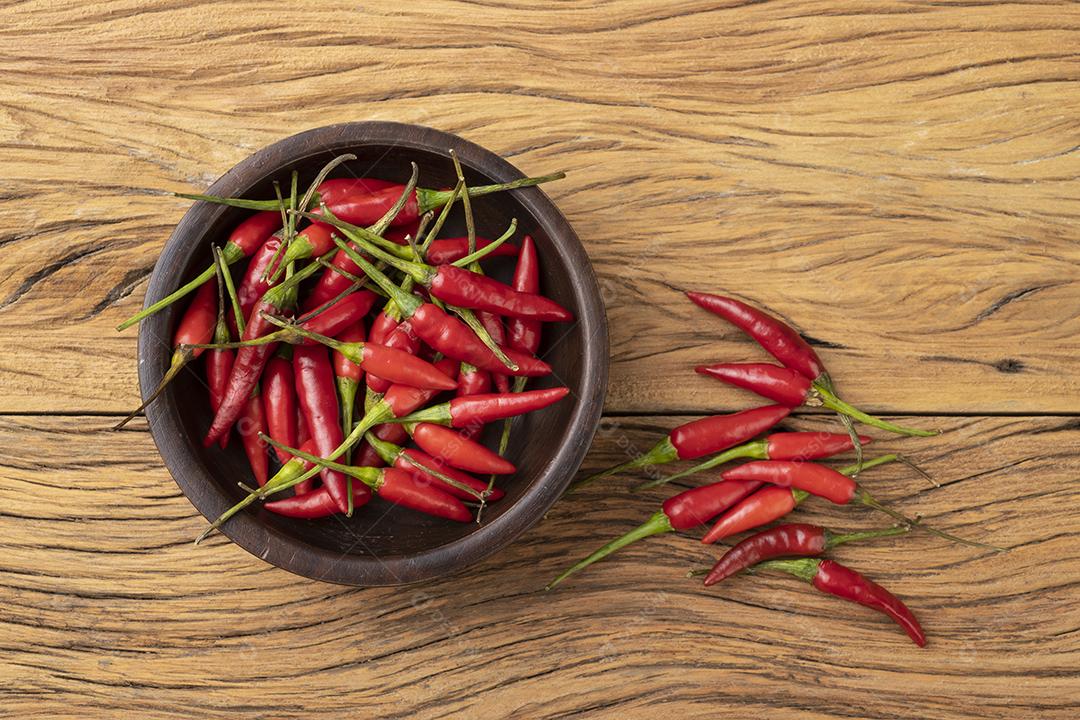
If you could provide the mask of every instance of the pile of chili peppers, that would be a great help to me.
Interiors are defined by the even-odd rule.
[[[171,365],[149,402],[191,361],[203,355],[211,413],[203,443],[225,447],[235,432],[248,459],[254,483],[238,483],[248,494],[209,527],[200,540],[245,506],[262,499],[268,512],[310,520],[353,512],[376,495],[414,511],[463,523],[480,517],[480,508],[504,496],[494,481],[517,470],[505,457],[512,418],[549,406],[568,395],[565,387],[527,389],[527,379],[548,376],[552,369],[538,357],[542,324],[572,321],[573,313],[540,293],[540,267],[535,244],[528,235],[515,245],[516,220],[495,240],[476,236],[471,201],[480,196],[562,178],[562,173],[496,185],[467,187],[456,157],[451,153],[458,179],[454,189],[417,188],[418,167],[406,185],[369,178],[328,178],[331,170],[354,156],[339,156],[325,167],[302,196],[294,172],[287,194],[275,183],[275,199],[257,200],[197,195],[182,196],[256,211],[236,226],[221,247],[212,247],[214,262],[180,289],[121,324],[121,330],[187,296],[192,296],[175,329]],[[487,276],[480,260],[497,257],[517,264],[510,285]],[[454,206],[464,210],[465,236],[439,237]],[[503,421],[497,453],[475,439],[486,425]]]
[[[927,641],[920,625],[908,608],[888,591],[853,570],[820,556],[839,544],[904,534],[916,527],[957,542],[996,550],[1000,549],[958,538],[920,523],[880,503],[853,479],[863,470],[905,458],[892,454],[864,460],[861,450],[872,438],[855,433],[852,420],[907,436],[932,436],[935,432],[899,426],[867,414],[841,400],[816,351],[792,328],[775,317],[729,297],[690,291],[687,295],[698,306],[723,318],[747,333],[781,364],[721,364],[696,368],[697,372],[752,391],[776,403],[736,413],[702,418],[675,428],[653,448],[627,462],[576,482],[570,492],[601,479],[633,469],[652,468],[680,460],[700,460],[692,468],[644,483],[639,489],[657,486],[740,459],[750,461],[721,472],[718,481],[685,490],[667,499],[660,509],[640,526],[606,545],[560,574],[546,587],[550,589],[574,573],[636,541],[657,534],[688,530],[713,522],[701,541],[707,545],[749,531],[758,530],[725,552],[711,570],[690,572],[705,575],[704,586],[710,586],[743,571],[781,570],[810,583],[819,590],[875,609],[894,619],[920,648]],[[899,524],[874,531],[839,533],[815,525],[792,523],[756,530],[787,515],[798,505],[813,496],[841,505],[857,503],[887,514]],[[847,431],[843,434],[819,432],[768,432],[801,405],[822,406],[839,413]],[[816,461],[854,450],[857,462],[839,471]]]

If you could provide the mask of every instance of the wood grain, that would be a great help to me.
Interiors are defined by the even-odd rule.
[[[693,716],[721,710],[739,715],[770,711],[813,717],[1067,717],[1076,697],[1080,578],[1077,422],[1066,418],[932,419],[948,430],[933,442],[882,441],[874,452],[907,451],[942,482],[936,490],[909,470],[887,467],[867,472],[862,480],[881,498],[946,530],[1009,547],[1004,555],[954,546],[926,534],[841,549],[835,554],[895,590],[924,621],[931,644],[921,652],[886,619],[779,576],[739,577],[708,592],[682,574],[716,555],[690,537],[662,536],[626,549],[546,595],[541,586],[572,560],[648,518],[664,494],[633,495],[627,477],[562,500],[542,523],[496,557],[453,579],[402,589],[355,590],[302,580],[264,564],[220,538],[197,548],[189,542],[205,525],[160,467],[144,426],[113,434],[105,418],[0,417],[0,534],[7,539],[0,574],[0,708],[45,716],[110,716],[127,708],[148,717],[304,716],[315,709],[384,717],[487,717],[650,716],[664,706]],[[608,423],[585,470],[616,461],[628,447],[650,445],[659,435],[656,418],[635,416]],[[869,511],[816,502],[797,514],[839,529],[880,527],[888,520]],[[792,428],[826,428],[821,420],[799,421]],[[92,462],[71,449],[93,447]]]
[[[614,335],[609,410],[620,412],[694,412],[746,402],[702,379],[667,379],[702,361],[761,357],[740,335],[685,303],[679,289],[722,289],[773,308],[819,342],[852,401],[876,410],[907,412],[1072,412],[1080,385],[1080,257],[1075,223],[1080,216],[1078,6],[1067,3],[726,3],[570,2],[540,11],[531,3],[321,3],[314,9],[262,3],[213,3],[213,23],[204,22],[208,6],[188,0],[151,3],[123,1],[94,4],[20,2],[0,9],[4,35],[0,135],[6,187],[0,217],[0,318],[24,345],[18,357],[0,360],[1,410],[21,412],[119,412],[136,404],[133,332],[117,335],[111,328],[140,305],[149,268],[186,204],[161,193],[199,189],[258,147],[302,129],[345,120],[387,119],[436,125],[506,155],[526,171],[568,170],[570,176],[549,190],[582,237],[605,286]]]
[[[303,3],[106,0],[91,3],[13,0],[0,3],[0,414],[0,715],[65,717],[303,717],[320,711],[384,717],[742,716],[971,718],[1074,717],[1080,692],[1077,401],[1080,390],[1080,82],[1080,7],[1069,2],[643,0],[342,2]],[[187,205],[167,193],[202,188],[255,149],[306,128],[365,118],[420,123],[457,133],[507,157],[526,172],[569,171],[549,192],[583,240],[604,286],[613,337],[608,422],[585,469],[616,461],[692,414],[745,407],[754,400],[689,373],[700,361],[766,359],[745,338],[681,299],[682,289],[721,289],[775,309],[816,343],[850,402],[949,431],[935,440],[879,443],[914,455],[945,484],[937,490],[897,468],[865,476],[875,493],[941,527],[1012,548],[999,557],[917,535],[836,553],[902,595],[925,622],[932,644],[920,652],[884,619],[781,577],[742,578],[707,593],[681,574],[712,557],[690,538],[663,536],[622,552],[548,596],[537,590],[569,561],[648,516],[664,495],[633,496],[618,482],[563,501],[522,540],[460,577],[407,590],[358,591],[301,580],[263,564],[221,538],[197,550],[189,542],[205,524],[168,478],[144,428],[108,433],[116,414],[137,405],[135,335],[111,329],[140,305],[152,263]],[[815,505],[799,513],[842,528],[878,525],[880,518]]]

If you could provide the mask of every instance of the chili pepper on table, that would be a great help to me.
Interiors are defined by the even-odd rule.
[[[407,448],[379,439],[371,432],[365,436],[369,444],[386,464],[408,472],[420,480],[434,484],[444,491],[462,499],[496,501],[505,494],[496,488],[488,489],[488,484],[448,465],[440,459],[415,448]]]
[[[237,422],[237,430],[240,437],[254,477],[261,488],[267,483],[268,475],[268,462],[267,449],[259,438],[268,430],[264,412],[263,401],[257,383],[241,417]]]
[[[571,486],[570,491],[579,489],[598,479],[628,470],[688,459],[693,459],[728,448],[745,441],[776,425],[789,414],[790,410],[782,405],[770,405],[726,415],[717,415],[696,420],[677,427],[651,449],[645,453],[627,462],[610,468],[588,477]]]
[[[571,575],[638,540],[658,534],[690,529],[706,522],[725,510],[759,487],[760,483],[749,482],[725,481],[687,490],[669,498],[663,503],[662,508],[641,525],[617,539],[605,545],[555,578],[545,589],[549,590]]]
[[[341,406],[342,429],[345,436],[351,432],[356,394],[364,373],[360,365],[350,360],[340,350],[334,350],[332,355],[334,372]],[[335,339],[341,342],[350,343],[364,342],[366,334],[363,318],[337,335]],[[345,455],[347,463],[351,458],[351,451]]]
[[[817,556],[834,547],[850,542],[904,534],[910,531],[909,526],[898,526],[880,530],[839,534],[818,525],[802,523],[791,523],[777,526],[757,533],[741,541],[726,552],[705,576],[704,585],[708,587],[761,562],[777,558],[794,556],[803,557]]]
[[[888,616],[895,621],[920,648],[926,645],[925,634],[918,621],[907,606],[887,590],[855,571],[832,560],[807,558],[795,560],[772,560],[757,565],[756,570],[780,570],[812,584],[818,590],[874,609]]]
[[[303,444],[299,438],[298,417],[300,412],[296,392],[291,347],[285,345],[269,360],[263,374],[262,389],[263,401],[267,427],[266,434],[280,443],[291,446],[299,446]],[[275,448],[275,452],[281,463],[287,463],[292,456],[282,450]]]
[[[744,364],[723,363],[695,368],[697,372],[754,392],[762,396],[793,408],[801,405],[822,406],[871,426],[903,435],[926,437],[937,435],[937,432],[904,427],[886,421],[861,411],[837,397],[825,383],[810,380],[794,370],[769,364]]]
[[[505,418],[540,410],[562,399],[570,392],[566,386],[506,394],[490,394],[460,397],[389,421],[399,423],[429,422],[457,428],[467,427],[471,423],[486,423]]]
[[[204,344],[212,339],[219,314],[219,295],[216,282],[206,282],[200,288],[181,318],[173,335],[173,343],[174,351],[168,368],[156,388],[142,404],[114,426],[114,430],[120,429],[159,396],[164,389],[189,362],[202,354],[203,349],[189,347],[193,345]]]
[[[829,493],[841,500],[854,485],[851,498],[842,504],[855,502],[887,514],[894,519],[908,525],[914,525],[941,538],[962,544],[998,551],[1003,549],[986,544],[964,539],[920,523],[882,504],[860,486],[847,478],[851,485],[837,481],[834,474],[849,477],[861,467],[857,464],[826,474],[812,468],[795,477],[785,469],[756,469],[740,472],[728,471],[721,475],[727,479],[752,479],[762,482],[775,480],[782,482],[797,480],[817,491]],[[761,489],[745,498],[722,515],[701,540],[706,544],[758,527],[783,517],[811,495],[807,490],[785,486],[770,485]],[[862,470],[901,459],[896,454],[887,454],[864,462]],[[796,463],[800,465],[813,465],[810,463]],[[760,465],[768,463],[749,463]]]
[[[765,460],[792,460],[805,461],[829,457],[852,449],[853,445],[850,435],[821,432],[781,432],[771,434],[762,439],[750,441],[728,449],[710,459],[691,468],[669,476],[658,478],[638,486],[639,490],[649,489],[694,474],[707,470],[735,459],[746,458]],[[859,436],[860,443],[865,446],[873,440],[867,436]]]
[[[431,423],[419,423],[404,426],[418,446],[427,453],[458,469],[478,473],[507,474],[515,472],[516,468],[512,463],[481,444],[447,427]]]
[[[459,499],[435,484],[419,480],[409,473],[393,467],[377,468],[362,466],[351,466],[333,462],[295,448],[284,448],[297,457],[340,474],[346,474],[360,481],[368,492],[372,492],[393,503],[430,515],[466,523],[473,518],[467,507]]]
[[[229,239],[221,250],[226,264],[231,265],[248,256],[256,250],[277,230],[281,227],[281,214],[277,210],[277,202],[273,201],[273,211],[261,212],[241,222],[231,233]],[[209,267],[190,281],[166,297],[148,306],[119,325],[117,329],[122,330],[157,312],[202,286],[215,276],[217,263],[212,263]]]
[[[550,373],[550,366],[534,357],[509,349],[503,350],[517,368],[509,368],[501,362],[491,349],[487,347],[465,323],[450,316],[432,303],[426,303],[416,296],[403,292],[384,274],[357,254],[354,258],[367,275],[387,293],[405,318],[409,319],[411,328],[416,335],[433,349],[447,357],[467,363],[486,370],[526,376],[542,376]]]

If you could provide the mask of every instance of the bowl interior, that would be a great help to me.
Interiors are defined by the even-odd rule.
[[[577,238],[542,194],[532,189],[475,198],[472,206],[479,236],[495,238],[517,217],[518,230],[511,243],[530,233],[536,243],[542,270],[542,292],[575,312],[575,323],[545,325],[540,356],[554,368],[550,377],[530,380],[529,389],[565,385],[572,391],[565,401],[515,420],[506,456],[518,467],[517,473],[496,479],[507,496],[484,510],[483,524],[449,522],[394,506],[376,497],[351,518],[335,517],[314,521],[290,520],[253,505],[223,528],[226,534],[272,563],[293,554],[311,553],[312,563],[295,562],[287,569],[340,582],[382,584],[411,581],[451,572],[497,549],[537,519],[560,494],[582,460],[596,427],[606,379],[595,365],[599,356],[605,377],[607,350],[603,321],[596,284]],[[236,481],[252,482],[246,458],[235,433],[226,449],[202,447],[201,441],[212,417],[200,361],[179,376],[147,414],[166,463],[185,492],[205,515],[212,517],[243,497]],[[451,187],[455,179],[452,163],[442,148],[428,147],[430,141],[364,140],[353,137],[331,144],[298,145],[289,157],[270,156],[235,168],[215,185],[214,191],[252,198],[274,197],[273,180],[280,181],[286,193],[291,171],[299,171],[301,193],[329,158],[346,151],[358,157],[335,170],[331,176],[379,178],[407,182],[413,161],[419,165],[422,187]],[[224,244],[230,230],[250,211],[198,203],[177,229],[158,263],[148,296],[156,300],[209,265],[211,243]],[[167,368],[172,331],[186,302],[181,302],[145,323],[140,336],[141,375],[145,394]],[[470,186],[512,180],[519,174],[502,171],[505,163],[487,164],[487,153],[476,158],[470,147],[457,147]],[[508,282],[513,272],[514,258],[495,258],[484,263],[493,276]],[[441,236],[466,232],[461,207],[455,208]],[[502,423],[488,425],[482,439],[491,447],[497,446]]]

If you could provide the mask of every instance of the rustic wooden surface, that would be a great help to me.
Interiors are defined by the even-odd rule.
[[[768,713],[805,717],[1074,717],[1080,697],[1080,520],[1075,509],[1080,496],[1080,237],[1080,9],[1071,3],[891,2],[367,2],[277,3],[114,0],[110,2],[5,2],[0,7],[0,341],[0,538],[0,715],[297,717],[320,710],[386,717],[594,717]],[[585,242],[605,289],[612,329],[610,417],[586,466],[594,469],[649,444],[684,416],[746,406],[753,400],[688,373],[699,361],[763,358],[744,338],[683,301],[678,290],[720,288],[776,309],[817,342],[846,395],[857,405],[949,431],[938,439],[881,442],[915,456],[945,484],[937,490],[898,468],[866,474],[873,491],[940,526],[1013,548],[1001,557],[918,535],[837,553],[896,590],[924,620],[932,643],[920,652],[884,620],[780,577],[742,578],[707,593],[681,574],[712,556],[689,538],[662,536],[619,554],[549,596],[537,590],[566,562],[646,518],[663,495],[632,496],[619,481],[564,501],[518,543],[460,578],[404,590],[360,591],[303,581],[263,564],[220,539],[196,550],[188,542],[204,525],[162,469],[144,427],[109,433],[114,417],[137,402],[134,335],[111,328],[138,307],[157,251],[186,206],[166,192],[200,189],[255,148],[304,128],[361,118],[426,123],[479,142],[533,173],[565,168],[570,177],[549,190]],[[818,506],[801,513],[844,528],[880,523],[872,514]]]

